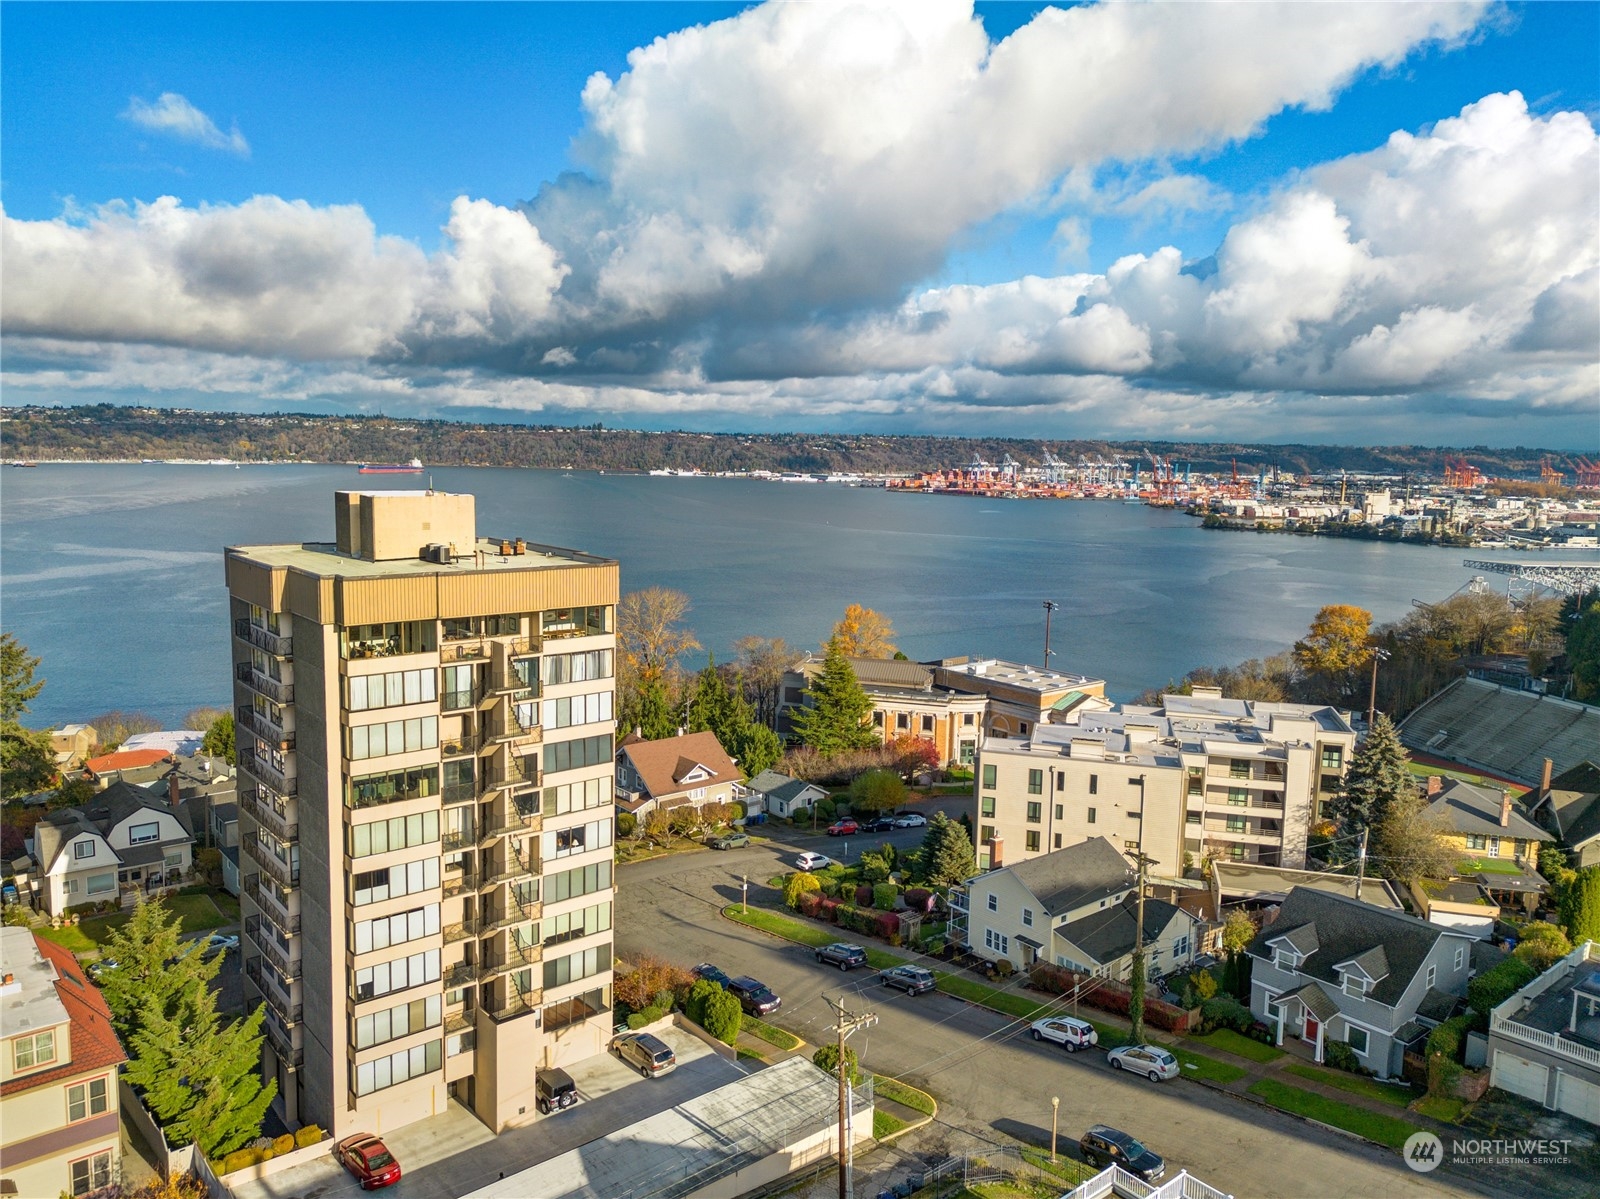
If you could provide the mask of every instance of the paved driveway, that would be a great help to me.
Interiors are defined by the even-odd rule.
[[[1233,1195],[1294,1199],[1357,1199],[1512,1193],[1492,1179],[1415,1175],[1394,1154],[1182,1081],[1158,1085],[1111,1071],[1102,1052],[1067,1054],[1059,1047],[1029,1040],[1025,1024],[935,993],[914,997],[886,990],[865,970],[846,973],[817,965],[810,950],[731,923],[720,916],[720,907],[739,898],[739,876],[769,878],[780,861],[775,848],[757,845],[751,849],[655,859],[619,870],[618,953],[664,952],[684,966],[710,960],[731,974],[752,973],[779,993],[784,1007],[771,1019],[816,1045],[832,1039],[829,998],[841,997],[852,1013],[875,1012],[880,1022],[851,1039],[866,1066],[928,1088],[942,1104],[938,1122],[898,1144],[895,1153],[924,1149],[980,1152],[985,1141],[1048,1143],[1052,1097],[1059,1097],[1062,1144],[1074,1144],[1087,1124],[1102,1122],[1134,1133],[1167,1159],[1170,1173],[1180,1168]]]
[[[743,1076],[743,1069],[718,1056],[694,1036],[670,1028],[660,1035],[674,1049],[679,1065],[672,1073],[647,1081],[608,1053],[569,1068],[582,1100],[577,1106],[494,1137],[469,1111],[453,1102],[444,1113],[384,1135],[384,1141],[405,1169],[401,1183],[381,1193],[394,1199],[452,1199],[593,1141]],[[330,1157],[296,1167],[262,1181],[237,1188],[236,1199],[352,1199],[363,1194],[353,1178]]]

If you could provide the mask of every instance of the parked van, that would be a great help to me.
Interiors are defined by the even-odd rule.
[[[675,1054],[667,1044],[653,1035],[646,1033],[638,1033],[619,1039],[616,1046],[619,1057],[625,1062],[637,1068],[644,1077],[655,1077],[672,1070],[676,1064]]]

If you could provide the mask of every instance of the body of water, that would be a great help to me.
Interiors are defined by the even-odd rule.
[[[726,661],[742,635],[780,636],[799,648],[816,648],[849,603],[860,602],[891,618],[901,650],[917,659],[968,654],[1039,663],[1044,641],[1044,599],[1060,603],[1051,627],[1054,666],[1104,679],[1118,700],[1178,678],[1194,666],[1228,664],[1285,650],[1324,603],[1355,603],[1385,622],[1405,614],[1413,600],[1441,600],[1471,580],[1462,559],[1495,553],[1270,534],[1207,531],[1179,512],[1114,502],[1013,501],[901,494],[831,485],[501,469],[443,468],[429,472],[435,488],[476,495],[479,532],[578,548],[620,560],[623,591],[663,584],[692,597],[688,621],[707,651]],[[171,723],[200,704],[226,705],[231,695],[222,548],[229,544],[333,540],[332,492],[341,489],[415,489],[417,476],[362,477],[349,467],[127,465],[4,470],[0,486],[0,624],[41,657],[46,684],[27,721],[40,728],[118,708],[145,710]]]

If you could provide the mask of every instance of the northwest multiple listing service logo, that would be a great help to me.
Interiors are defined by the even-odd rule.
[[[1447,1161],[1455,1165],[1488,1166],[1536,1165],[1560,1165],[1570,1163],[1570,1141],[1563,1139],[1518,1138],[1514,1139],[1479,1138],[1452,1138],[1447,1144],[1434,1133],[1419,1131],[1409,1136],[1402,1149],[1402,1155],[1408,1167],[1419,1173],[1431,1172]]]

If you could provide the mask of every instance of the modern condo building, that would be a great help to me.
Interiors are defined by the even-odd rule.
[[[267,1002],[263,1072],[276,1078],[290,1124],[316,1123],[336,1137],[357,1130],[384,1131],[440,1111],[454,1096],[494,1130],[533,1118],[535,1073],[601,1052],[611,1028],[614,630],[619,565],[579,551],[476,535],[474,497],[428,491],[336,492],[334,542],[230,547],[226,552],[237,720],[246,996]]]

